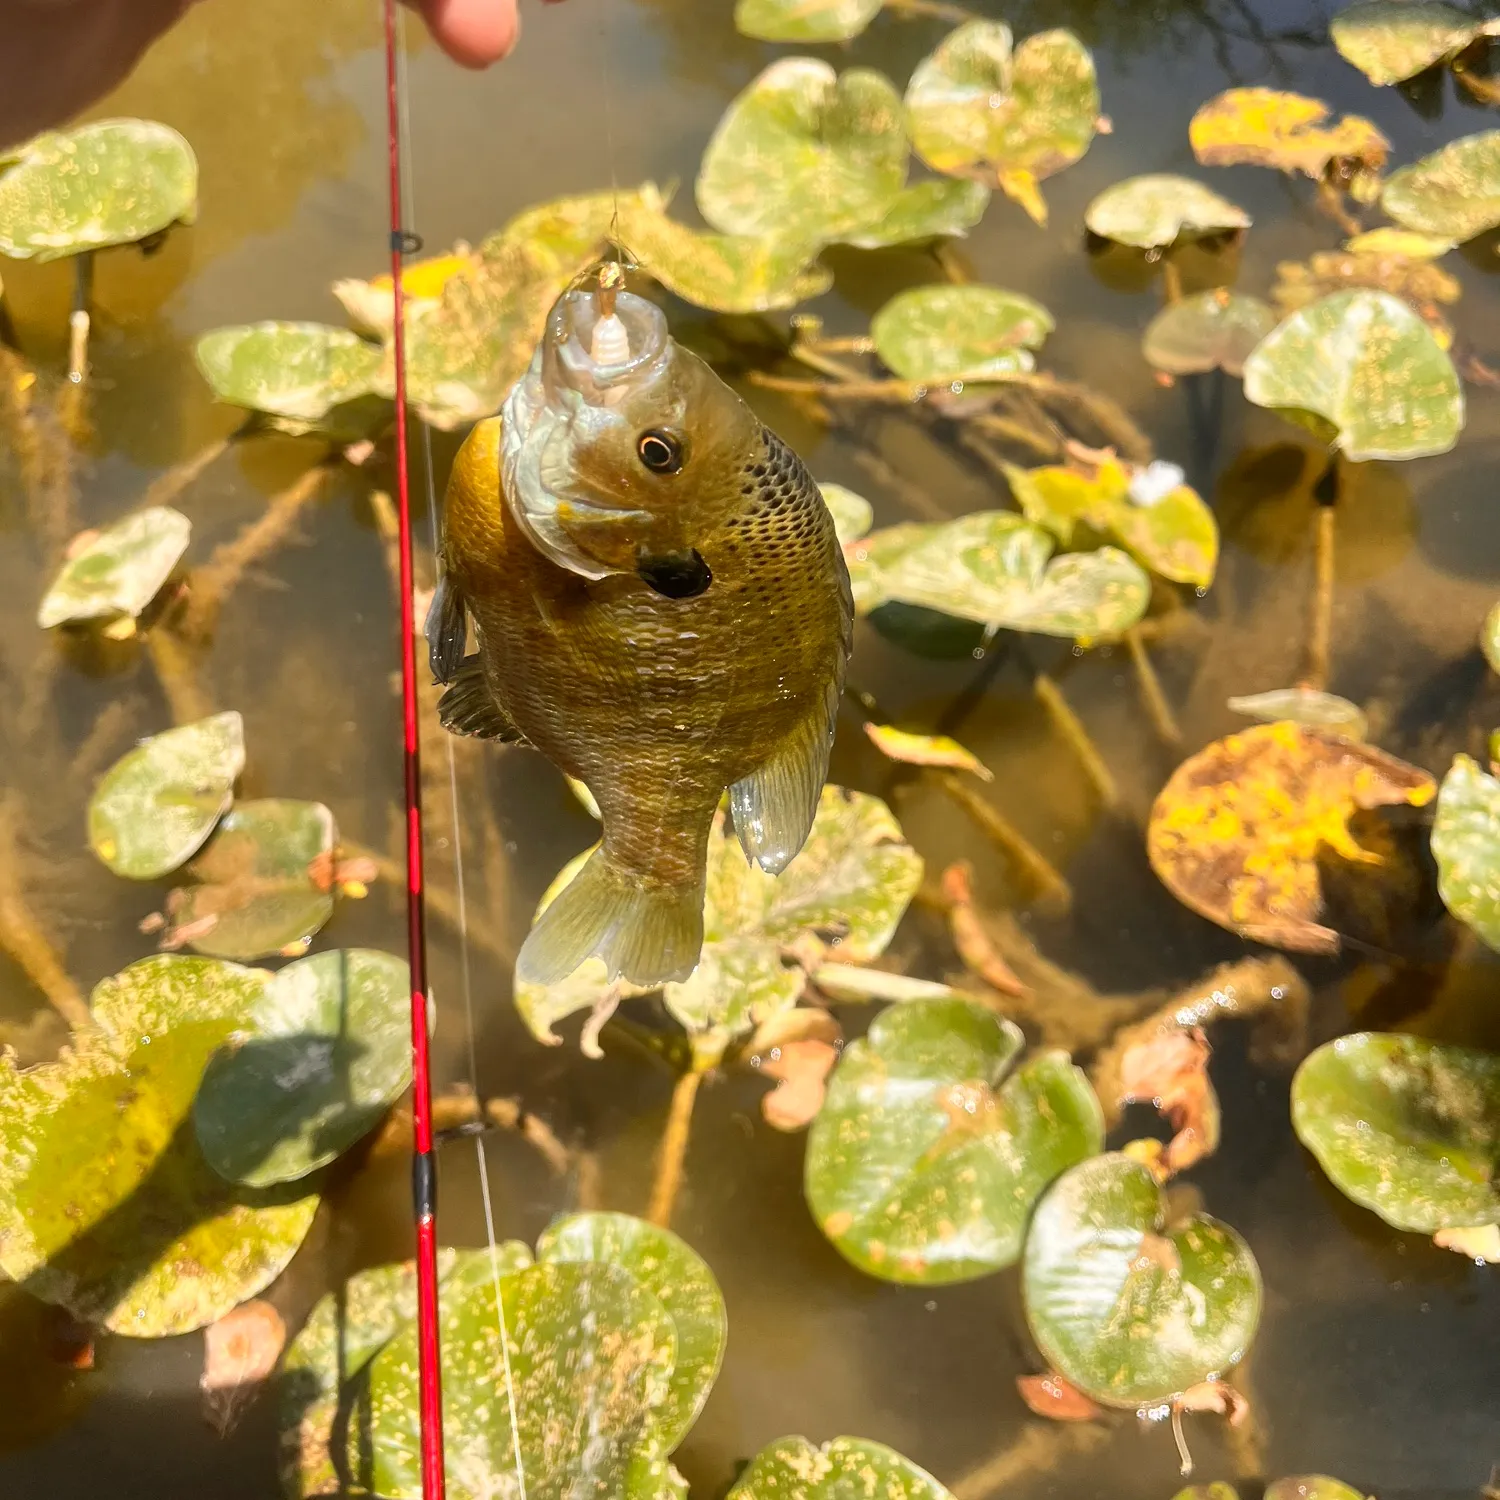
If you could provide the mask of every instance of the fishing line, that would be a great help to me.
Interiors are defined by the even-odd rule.
[[[402,162],[413,165],[406,56],[405,16],[393,0],[384,0],[390,193],[399,569],[406,812],[408,837],[408,940],[412,988],[414,1158],[413,1179],[417,1242],[420,1427],[423,1500],[445,1500],[445,1487],[436,1251],[436,1166],[432,1133],[425,919],[422,856],[419,732],[415,669],[415,632],[407,429],[405,310],[402,277],[405,255],[420,249],[420,239],[406,227],[415,223],[414,169],[403,175]],[[456,761],[452,740],[445,736],[456,900],[458,905],[461,972],[471,1087],[479,1100],[472,982]],[[520,1500],[526,1500],[526,1484],[486,1159],[482,1137],[475,1137],[494,1298]],[[438,558],[438,517],[431,430],[420,422],[430,542],[435,565]]]

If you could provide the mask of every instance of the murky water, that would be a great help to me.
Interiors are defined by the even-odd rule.
[[[1232,727],[1223,698],[1293,681],[1304,637],[1311,502],[1244,477],[1256,452],[1297,445],[1294,431],[1225,388],[1218,427],[1194,423],[1185,391],[1157,388],[1137,352],[1160,291],[1120,258],[1082,253],[1081,210],[1100,187],[1137,170],[1194,170],[1185,127],[1196,105],[1230,83],[1290,86],[1373,118],[1405,161],[1491,121],[1450,90],[1428,117],[1298,34],[1325,32],[1322,9],[1285,0],[1035,0],[975,7],[1028,31],[1069,24],[1094,48],[1112,133],[1046,188],[1052,225],[1041,231],[1000,198],[961,252],[979,277],[1034,295],[1058,316],[1046,366],[1108,390],[1219,505],[1226,553],[1200,629],[1160,648],[1157,661],[1191,747]],[[236,427],[194,372],[191,343],[207,327],[268,317],[339,320],[329,283],[380,269],[385,235],[381,54],[369,0],[205,0],[96,114],[150,114],[184,131],[202,162],[201,221],[149,261],[124,251],[100,258],[92,441],[78,457],[78,526],[116,518],[163,472]],[[1217,1038],[1226,1143],[1193,1179],[1257,1252],[1268,1292],[1248,1379],[1265,1431],[1264,1473],[1329,1471],[1385,1496],[1474,1494],[1499,1456],[1496,1274],[1382,1226],[1338,1197],[1291,1137],[1285,1071],[1257,1069],[1232,1027]],[[939,1292],[879,1285],[848,1268],[814,1228],[801,1199],[802,1143],[762,1124],[755,1079],[732,1076],[702,1091],[676,1226],[709,1258],[729,1299],[730,1353],[708,1408],[676,1460],[700,1495],[721,1491],[737,1462],[783,1432],[878,1437],[953,1484],[1014,1442],[1027,1422],[1012,1379],[1033,1366],[1011,1273]],[[575,0],[530,13],[518,60],[484,77],[461,75],[424,44],[411,64],[414,221],[430,247],[483,234],[529,203],[610,183],[691,181],[706,137],[731,96],[777,51],[735,35],[726,0]],[[1024,661],[935,663],[900,654],[862,626],[853,674],[904,725],[946,724],[997,771],[994,801],[1065,868],[1078,896],[1072,916],[1032,924],[1042,950],[1108,993],[1185,985],[1242,947],[1177,906],[1146,868],[1141,825],[1171,762],[1141,709],[1125,657],[1031,642],[1031,663],[1054,669],[1122,786],[1122,807],[1106,814],[1034,704]],[[349,479],[303,515],[297,535],[228,599],[205,681],[211,705],[242,710],[251,755],[245,791],[326,800],[346,836],[386,849],[399,787],[391,587],[367,499]],[[1491,499],[1500,397],[1471,388],[1468,427],[1454,454],[1369,475],[1341,514],[1333,689],[1372,705],[1383,744],[1438,771],[1500,715],[1500,698],[1471,650],[1478,622],[1500,588],[1500,533]],[[484,1094],[520,1094],[567,1142],[598,1153],[606,1206],[641,1210],[672,1079],[628,1051],[595,1063],[535,1045],[512,1014],[505,963],[542,888],[593,827],[540,758],[488,752],[462,758],[459,792],[469,867],[478,1075]],[[16,1299],[0,1299],[0,1497],[263,1500],[277,1493],[273,1412],[262,1402],[224,1442],[197,1415],[200,1340],[105,1341],[94,1373],[70,1376],[39,1360],[35,1323]],[[58,927],[73,974],[88,985],[145,950],[135,924],[160,894],[116,881],[83,851],[85,769],[59,774],[107,704],[125,704],[98,765],[170,717],[146,657],[43,667],[48,646],[30,624],[43,563],[20,506],[0,495],[0,656],[7,673],[0,779],[24,793],[32,839],[27,885]],[[1308,961],[1316,1039],[1365,1018],[1500,1046],[1500,963],[1465,944],[1446,972],[1441,944],[1421,971]],[[409,1206],[404,1161],[347,1173],[282,1291],[293,1312],[334,1276],[405,1252]],[[1008,1492],[1167,1497],[1178,1484],[1169,1436],[1124,1425],[1106,1444],[1083,1452],[1069,1430],[1039,1429],[1034,1464],[1005,1483]],[[956,808],[877,758],[846,719],[833,778],[889,796],[930,866],[969,855],[987,901],[1007,899],[1005,873]],[[177,502],[194,520],[193,558],[233,535],[310,461],[308,445],[272,438],[233,447]],[[1277,263],[1337,243],[1306,185],[1245,167],[1211,175],[1255,217],[1237,284],[1264,295]],[[530,1239],[573,1192],[512,1136],[489,1147],[502,1233]],[[829,331],[854,333],[891,292],[938,274],[925,255],[838,253]],[[24,346],[45,368],[63,359],[69,270],[20,266],[5,276]],[[755,401],[815,469],[868,494],[880,525],[907,518],[900,496],[871,482],[848,446],[761,391]],[[895,423],[870,436],[954,515],[987,502],[985,481]],[[1499,259],[1488,239],[1457,257],[1463,336],[1483,355],[1500,355]],[[459,955],[450,926],[433,921],[443,1077],[468,1076]],[[904,79],[944,26],[884,18],[843,55]],[[483,1241],[472,1144],[444,1149],[442,1234],[455,1244]],[[366,903],[343,903],[326,940],[400,947],[395,891],[378,889]],[[39,1002],[18,973],[0,960],[0,1020],[23,1023]],[[897,946],[919,966],[943,953],[934,919],[914,912]],[[1192,1427],[1203,1479],[1235,1472],[1218,1425]],[[445,787],[434,782],[435,876],[452,888]],[[454,444],[440,438],[433,457],[440,483]],[[681,325],[707,337],[705,318],[680,308]],[[1223,265],[1186,263],[1190,284]]]

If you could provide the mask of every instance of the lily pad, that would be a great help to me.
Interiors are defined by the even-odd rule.
[[[1484,32],[1485,24],[1448,5],[1429,0],[1406,4],[1403,0],[1364,0],[1341,11],[1329,22],[1330,35],[1339,53],[1377,86],[1402,82],[1459,53]]]
[[[20,1071],[11,1058],[0,1056],[0,1270],[42,1299],[64,1305],[77,1317],[132,1337],[166,1337],[207,1325],[259,1292],[285,1268],[310,1226],[319,1201],[315,1193],[263,1192],[228,1184],[205,1161],[187,1117],[209,1057],[251,1014],[269,978],[265,973],[206,958],[160,955],[137,962],[97,986],[90,1001],[94,1022],[58,1060]]]
[[[1459,301],[1461,286],[1457,279],[1425,255],[1409,255],[1392,243],[1384,248],[1315,252],[1304,262],[1279,262],[1271,297],[1284,316],[1330,295],[1359,286],[1390,293],[1408,303],[1427,323],[1440,347],[1447,350],[1452,344],[1452,329],[1439,308]]]
[[[965,770],[986,781],[993,781],[993,774],[974,754],[952,737],[944,735],[927,735],[866,721],[865,728],[867,736],[879,751],[889,759],[909,764]]]
[[[1262,1500],[1367,1500],[1363,1493],[1335,1478],[1324,1475],[1301,1475],[1279,1479],[1266,1486]]]
[[[604,1500],[627,1494],[654,1497],[667,1487],[666,1447],[656,1422],[670,1401],[676,1337],[672,1319],[656,1296],[617,1264],[541,1263],[506,1276],[499,1282],[517,1424],[512,1429],[499,1322],[487,1266],[470,1275],[449,1274],[440,1313],[448,1492],[453,1500],[490,1500],[518,1489],[516,1449],[520,1450],[525,1492],[536,1500]],[[369,1363],[368,1455],[360,1454],[362,1433],[350,1430],[350,1469],[370,1490],[390,1500],[421,1500],[416,1323],[409,1321]]]
[[[1357,705],[1336,695],[1300,686],[1229,698],[1226,705],[1233,712],[1265,722],[1290,721],[1352,740],[1364,740],[1368,729],[1367,717]]]
[[[1246,164],[1266,166],[1319,178],[1333,161],[1352,161],[1369,171],[1380,171],[1389,155],[1390,143],[1370,121],[1352,114],[1335,123],[1329,123],[1330,107],[1319,100],[1294,93],[1259,87],[1227,89],[1198,108],[1189,124],[1189,138],[1198,161],[1207,166]]]
[[[978,177],[1000,188],[1021,205],[1036,222],[1046,224],[1047,211],[1037,183],[1082,158],[1095,135],[1100,102],[1093,60],[1087,48],[1067,29],[1035,34],[1013,49],[1013,32],[1002,22],[978,19],[962,24],[914,69],[905,98],[914,148],[927,164],[940,172]]]
[[[281,954],[302,952],[333,913],[332,860],[337,835],[331,811],[321,803],[288,799],[261,799],[239,803],[228,812],[188,870],[198,883],[176,889],[168,896],[166,946],[189,946],[207,955],[247,962]]]
[[[244,767],[243,723],[239,713],[231,711],[172,729],[148,739],[122,757],[101,779],[89,803],[88,818],[89,841],[95,853],[115,873],[134,879],[156,879],[178,868],[202,845],[232,801],[232,786]]]
[[[1162,1191],[1149,1170],[1121,1153],[1098,1156],[1071,1169],[1052,1186],[1036,1209],[1024,1252],[1022,1286],[1028,1324],[1043,1356],[1073,1386],[1101,1404],[1130,1408],[1170,1400],[1200,1382],[1222,1375],[1243,1357],[1256,1331],[1261,1307],[1261,1275],[1248,1247],[1235,1230],[1203,1213],[1169,1226]]]
[[[209,1062],[192,1109],[198,1141],[208,1162],[224,1177],[256,1187],[300,1179],[328,1163],[368,1132],[411,1083],[409,977],[406,961],[376,950],[350,949],[317,954],[285,966],[263,989],[241,1027]]]
[[[864,497],[842,485],[820,481],[819,486],[825,503],[833,517],[837,536],[841,544],[856,540],[867,533],[873,521],[873,507]]]
[[[304,424],[316,424],[337,407],[381,391],[382,348],[349,330],[318,323],[267,321],[255,324],[220,327],[201,336],[195,348],[196,363],[219,401]]]
[[[725,234],[783,240],[801,245],[844,241],[871,248],[961,232],[982,216],[987,194],[973,184],[923,184],[906,188],[909,151],[900,97],[887,77],[860,67],[840,74],[819,59],[792,57],[773,63],[732,102],[707,145],[697,181],[697,204],[708,223]]]
[[[972,284],[914,287],[897,294],[878,311],[871,323],[871,334],[879,357],[900,379],[927,384],[985,380],[1033,368],[1031,350],[1038,349],[1055,325],[1049,312],[1030,298],[993,287]]]
[[[1024,1043],[1020,1030],[977,1003],[955,999],[910,1001],[881,1012],[866,1037],[847,1046],[829,1081],[826,1101],[811,1126],[805,1168],[805,1192],[815,1220],[841,1253],[856,1266],[885,1280],[930,1285],[970,1280],[1010,1266],[1019,1257],[1031,1207],[1054,1176],[1102,1149],[1104,1130],[1101,1106],[1084,1076],[1063,1051],[1044,1052],[1011,1071]]]
[[[848,557],[857,611],[864,613],[894,601],[989,626],[1081,639],[1119,635],[1140,619],[1149,601],[1150,581],[1131,557],[1109,546],[1087,553],[1052,557],[1053,541],[1044,529],[1008,512],[977,512],[948,523],[902,525],[870,534],[848,550]]]
[[[765,41],[818,43],[848,40],[862,33],[882,8],[883,0],[737,0],[734,15],[735,26],[742,34]]]
[[[536,1255],[539,1262],[597,1262],[620,1266],[658,1298],[672,1322],[676,1336],[676,1351],[668,1397],[652,1418],[666,1450],[673,1450],[695,1423],[717,1378],[727,1337],[727,1321],[722,1293],[708,1265],[680,1238],[668,1230],[623,1213],[593,1212],[569,1215],[554,1222],[539,1238]]]
[[[1469,756],[1460,754],[1455,758],[1439,789],[1431,838],[1432,851],[1438,866],[1438,888],[1446,907],[1478,934],[1490,948],[1500,950],[1500,780],[1482,770]]]
[[[1403,301],[1387,293],[1358,289],[1330,295],[1292,314],[1267,336],[1244,363],[1244,390],[1249,401],[1304,420],[1311,414],[1350,460],[1404,459],[1444,452],[1454,446],[1464,421],[1464,396],[1453,363],[1421,318]]]
[[[1139,562],[1164,578],[1206,588],[1214,579],[1219,547],[1218,529],[1211,510],[1190,486],[1167,479],[1167,492],[1146,505],[1133,498],[1136,491],[1130,473],[1117,460],[1108,459],[1090,475],[1061,465],[1026,470],[1008,464],[1004,471],[1016,499],[1029,521],[1047,528],[1063,546],[1079,545],[1083,528],[1120,542]]]
[[[1085,211],[1086,226],[1097,236],[1142,249],[1160,249],[1171,245],[1181,237],[1197,237],[1248,228],[1253,221],[1243,209],[1194,180],[1170,174],[1149,174],[1126,179],[1109,187],[1095,197]]]
[[[137,617],[156,596],[185,552],[192,528],[189,520],[174,508],[160,506],[143,509],[96,534],[69,556],[37,608],[37,624],[45,630],[61,624]]]
[[[1221,369],[1233,376],[1241,375],[1246,357],[1277,324],[1277,313],[1262,300],[1223,287],[1187,296],[1167,305],[1154,317],[1143,335],[1142,348],[1146,360],[1155,368],[1175,377]]]
[[[754,1458],[727,1495],[726,1500],[866,1500],[875,1495],[881,1500],[953,1500],[949,1491],[931,1475],[886,1445],[864,1439],[837,1437],[819,1447],[800,1436],[788,1436],[768,1444]]]
[[[622,234],[633,256],[652,277],[685,301],[715,312],[749,313],[789,307],[823,294],[832,286],[832,273],[814,263],[822,242],[751,236],[705,234],[673,221],[656,204],[642,205],[621,216]]]
[[[1291,1101],[1294,1130],[1341,1192],[1397,1229],[1426,1233],[1500,1223],[1500,1194],[1493,1172],[1500,1146],[1500,1055],[1397,1034],[1356,1033],[1322,1045],[1303,1061],[1293,1079]]]
[[[1389,216],[1408,229],[1457,241],[1468,240],[1500,224],[1500,130],[1489,130],[1455,140],[1431,154],[1391,174],[1382,191],[1381,206]]]
[[[839,957],[849,963],[870,962],[885,950],[921,879],[922,862],[904,841],[898,824],[880,799],[832,786],[824,788],[814,825],[801,852],[783,874],[775,878],[748,864],[722,813],[716,818],[709,845],[705,909],[705,943],[699,966],[688,980],[663,987],[666,1008],[691,1032],[741,1036],[772,1014],[795,1005],[807,979],[796,953],[811,936],[835,943]],[[598,1008],[609,990],[602,961],[591,960],[561,983],[546,987],[517,982],[516,1005],[534,1036],[554,1042],[553,1023],[574,1011]],[[573,877],[587,856],[580,856],[562,870],[539,904],[539,913]],[[642,993],[627,987],[621,995]]]
[[[0,156],[0,255],[43,261],[143,240],[176,224],[193,221],[197,192],[197,161],[189,144],[178,132],[159,122],[136,119],[111,119],[91,122],[68,131],[44,133]]]
[[[1292,721],[1256,726],[1212,743],[1179,765],[1154,803],[1147,831],[1147,850],[1153,870],[1179,901],[1206,918],[1250,940],[1299,951],[1329,953],[1338,951],[1340,935],[1320,921],[1324,904],[1320,852],[1326,850],[1354,864],[1381,866],[1384,851],[1359,843],[1348,824],[1356,811],[1390,805],[1424,806],[1437,790],[1429,774],[1367,744],[1323,734]]]

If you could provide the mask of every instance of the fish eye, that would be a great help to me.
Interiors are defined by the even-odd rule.
[[[678,472],[682,466],[683,458],[681,442],[674,434],[661,429],[652,429],[640,434],[637,445],[638,455],[645,467],[656,473],[669,474]]]

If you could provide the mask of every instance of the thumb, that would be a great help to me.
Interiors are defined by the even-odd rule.
[[[415,0],[439,46],[455,61],[466,67],[480,69],[506,57],[515,45],[519,32],[516,0]]]

